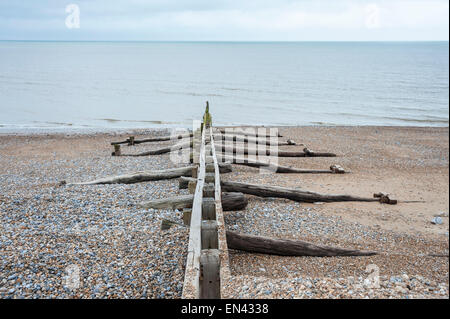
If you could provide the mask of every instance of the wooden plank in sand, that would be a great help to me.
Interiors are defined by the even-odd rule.
[[[111,145],[115,145],[124,144],[132,145],[150,142],[157,142],[174,140],[179,139],[189,138],[193,136],[193,132],[189,134],[182,134],[174,136],[165,136],[150,138],[138,140],[136,140],[134,136],[130,136],[129,138],[124,141],[116,142],[111,142]]]
[[[241,127],[232,127],[228,128],[218,128],[215,130],[223,134],[244,135],[250,137],[263,137],[267,138],[274,137],[283,137],[281,134],[277,133],[275,134],[267,133],[260,134],[257,127],[253,128],[249,128],[245,129]]]
[[[286,142],[279,142],[277,137],[273,137],[265,138],[267,137],[257,138],[249,138],[244,135],[231,135],[219,134],[215,134],[214,137],[216,137],[220,140],[215,145],[220,145],[228,143],[232,144],[233,142],[251,144],[256,145],[279,146],[295,146],[296,144],[293,140],[289,140]]]
[[[231,273],[229,265],[229,257],[227,241],[225,224],[221,197],[222,193],[220,176],[219,163],[215,149],[213,134],[211,129],[211,149],[213,160],[214,170],[215,176],[214,193],[216,213],[217,236],[218,244],[218,256],[219,260],[218,265],[218,270],[219,282],[218,289],[219,289],[217,298],[220,298],[225,295],[223,290],[225,289],[225,283],[231,279]]]
[[[275,150],[255,148],[228,146],[222,144],[215,146],[217,152],[220,152],[228,154],[251,155],[262,155],[266,156],[287,157],[336,157],[336,154],[327,152],[318,152],[312,151],[307,148],[303,148],[303,152],[296,152]]]
[[[203,130],[200,139],[199,166],[196,189],[195,190],[190,221],[190,228],[188,250],[182,296],[183,299],[198,299],[200,296],[200,288],[199,284],[200,272],[201,242],[202,203],[203,201],[203,189],[205,174],[205,130]],[[198,129],[194,135],[194,139],[198,141],[200,133]]]

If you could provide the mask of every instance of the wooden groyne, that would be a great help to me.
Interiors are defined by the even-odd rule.
[[[221,278],[229,273],[228,254],[221,198],[221,191],[219,163],[215,154],[213,137],[211,128],[205,124],[199,140],[194,133],[194,163],[198,161],[197,176],[195,183],[195,191],[189,223],[189,243],[182,297],[187,299],[198,298],[212,298],[216,299],[221,297]],[[198,158],[195,148],[200,143]]]
[[[298,191],[274,187],[250,187],[246,184],[240,183],[221,183],[220,177],[219,162],[224,160],[216,155],[220,149],[216,147],[215,138],[222,142],[222,136],[215,134],[213,128],[207,123],[202,123],[203,128],[200,139],[194,134],[193,162],[198,162],[197,178],[182,177],[183,184],[180,180],[180,187],[196,185],[192,207],[188,221],[190,229],[189,246],[182,297],[187,299],[192,298],[220,298],[228,293],[223,290],[226,285],[222,284],[231,280],[229,261],[228,247],[244,251],[271,254],[297,256],[368,256],[376,254],[375,252],[318,245],[302,241],[275,239],[258,236],[253,236],[227,231],[224,222],[222,202],[223,186],[230,191],[242,191],[249,194],[266,197],[282,197],[310,202],[321,200],[325,201],[346,200],[379,201],[375,198],[364,198],[347,196],[343,195],[337,198],[315,193]],[[344,173],[343,169],[334,167],[336,173]],[[195,147],[200,143],[200,150],[197,157]],[[207,175],[210,183],[205,183]],[[237,138],[233,141],[246,139]],[[329,168],[332,173],[333,168]],[[290,143],[286,145],[294,145]]]
[[[280,133],[266,133],[261,130],[253,134],[245,130],[233,132],[228,129],[214,128],[207,106],[201,125],[190,133],[177,135],[172,137],[165,136],[138,140],[132,135],[124,141],[111,143],[114,148],[112,155],[119,157],[127,156],[156,156],[188,151],[187,166],[159,171],[136,172],[119,176],[113,176],[82,183],[74,183],[70,185],[114,184],[121,183],[126,184],[178,178],[180,189],[188,189],[190,194],[138,203],[137,207],[160,209],[183,209],[183,224],[175,221],[162,220],[162,229],[169,229],[173,223],[189,228],[189,238],[182,295],[185,299],[218,298],[229,295],[224,289],[232,278],[229,265],[228,248],[247,252],[291,256],[371,256],[378,252],[321,245],[300,240],[291,240],[248,235],[226,230],[223,211],[228,210],[244,210],[248,202],[246,194],[262,197],[284,198],[299,202],[326,202],[349,201],[378,202],[384,204],[396,204],[397,202],[384,193],[375,193],[373,197],[364,197],[341,194],[323,194],[297,189],[292,189],[269,185],[259,185],[236,182],[221,182],[221,174],[232,172],[232,165],[243,165],[264,169],[268,169],[277,174],[320,174],[324,173],[339,174],[349,173],[335,163],[327,169],[305,169],[278,165],[271,162],[258,161],[249,155],[261,155],[271,158],[286,156],[315,158],[319,156],[336,157],[334,153],[313,151],[304,146],[293,141],[279,142]],[[163,148],[136,154],[122,154],[121,144],[131,146],[142,143],[160,142],[161,141],[172,141],[176,143]],[[296,147],[303,146],[303,152],[294,152],[278,151],[277,146]],[[63,181],[61,185],[68,184]]]

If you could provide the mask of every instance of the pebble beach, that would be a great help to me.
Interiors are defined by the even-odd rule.
[[[322,193],[347,194],[370,197],[377,192],[387,192],[400,201],[396,206],[361,202],[333,203],[298,203],[283,199],[261,198],[248,195],[249,205],[244,211],[224,212],[227,229],[255,235],[303,240],[319,244],[378,251],[378,255],[367,257],[284,257],[229,250],[232,280],[224,283],[227,298],[449,298],[448,250],[449,240],[448,128],[378,127],[280,127],[281,140],[291,139],[318,151],[330,151],[339,155],[335,158],[280,158],[279,164],[301,168],[327,169],[331,164],[339,164],[351,173],[345,174],[263,174],[257,169],[233,164],[233,172],[221,175],[222,180],[298,188]],[[165,231],[160,229],[162,218],[183,222],[181,211],[142,209],[136,205],[145,201],[189,193],[179,189],[177,179],[124,185],[60,185],[60,181],[79,182],[139,171],[176,167],[167,154],[147,157],[112,157],[110,142],[126,139],[130,134],[138,138],[167,135],[169,131],[153,129],[110,132],[28,133],[0,133],[0,298],[181,298],[189,232],[187,228],[176,225]],[[137,153],[170,145],[170,141],[122,147],[122,153]],[[281,146],[282,150],[302,150],[303,146]],[[438,216],[441,223],[431,223]]]

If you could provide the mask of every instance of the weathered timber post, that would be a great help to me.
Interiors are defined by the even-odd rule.
[[[121,154],[120,144],[114,144],[114,153],[113,151],[112,156],[120,156]]]
[[[220,257],[218,249],[205,249],[201,251],[200,262],[200,299],[220,299]]]
[[[198,176],[198,165],[192,168],[192,178],[197,178]]]
[[[212,183],[207,183],[204,185],[203,192],[203,197],[206,198],[211,197],[212,199],[215,195],[215,185]]]
[[[215,168],[213,163],[208,163],[210,164],[207,164],[205,168],[207,174],[208,173],[213,173],[215,172]]]
[[[183,210],[183,223],[188,226],[190,226],[191,217],[192,213],[192,209],[190,208],[186,208],[184,209]]]
[[[193,180],[195,181],[189,181],[188,184],[188,190],[190,194],[194,194],[196,189],[197,184],[197,180]]]
[[[215,181],[215,174],[213,173],[205,173],[205,183],[214,183]]]
[[[206,107],[203,119],[203,124],[205,127],[206,128],[210,128],[212,123],[212,118],[209,112],[209,103],[210,102],[206,101]]]
[[[345,172],[345,171],[340,165],[334,164],[335,165],[331,165],[330,168],[331,171],[336,174],[344,174]]]
[[[217,226],[217,222],[214,220],[203,220],[202,223],[201,229],[201,233],[202,249],[218,249],[218,241]]]
[[[202,204],[202,219],[205,220],[215,220],[216,218],[216,210],[215,199],[213,198],[204,198]]]

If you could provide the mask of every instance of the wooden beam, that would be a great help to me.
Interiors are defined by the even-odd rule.
[[[274,137],[265,138],[267,137],[260,138],[256,138],[246,137],[243,135],[228,135],[218,134],[213,137],[219,140],[215,144],[218,146],[226,145],[227,143],[231,144],[237,142],[256,145],[279,146],[293,146],[297,144],[292,140],[286,142],[280,142],[277,140],[270,140]]]
[[[302,169],[285,166],[280,165],[271,163],[261,162],[245,158],[241,158],[237,157],[220,155],[217,159],[224,161],[232,162],[233,164],[265,169],[270,170],[276,173],[282,173],[313,174],[320,174],[327,173],[325,174],[336,173],[345,173],[344,169],[338,165],[332,165],[329,170],[311,169]]]
[[[274,186],[262,185],[234,182],[221,182],[222,191],[233,192],[238,192],[246,194],[249,194],[261,197],[269,197],[284,198],[299,202],[339,202],[350,201],[373,202],[380,202],[380,198],[370,198],[347,195],[323,194],[295,189]],[[398,202],[389,202],[389,204],[395,204]]]
[[[323,257],[346,256],[370,256],[378,254],[376,251],[371,251],[333,247],[333,246],[320,245],[300,240],[280,239],[244,234],[226,230],[226,237],[227,247],[231,249],[239,250],[251,253],[256,253],[286,256],[302,256]],[[163,220],[167,225],[166,229],[170,228],[173,224],[184,226],[180,224],[169,220]],[[433,257],[448,257],[448,255],[432,254]]]
[[[121,152],[120,145],[114,145],[114,152],[112,152],[112,156],[121,156]]]
[[[108,177],[88,182],[68,183],[64,180],[59,183],[60,186],[67,185],[84,185],[107,184],[129,184],[152,181],[160,180],[177,178],[183,176],[192,176],[193,170],[197,166],[190,166],[186,167],[176,168],[156,171],[146,171]],[[219,165],[221,173],[227,173],[232,171],[232,167],[230,163],[222,163]]]
[[[204,185],[203,192],[203,197],[208,198],[214,198],[214,194],[215,188],[213,183],[208,183]]]
[[[180,143],[175,145],[162,148],[154,150],[144,152],[135,154],[122,154],[121,156],[135,157],[146,156],[155,155],[159,155],[177,151],[182,149],[186,149],[186,150],[192,147],[192,143],[188,142],[190,143]]]
[[[324,152],[310,152],[312,151],[302,152],[280,151],[281,150],[274,151],[267,149],[250,149],[246,147],[243,148],[231,147],[223,145],[216,145],[215,147],[217,152],[228,153],[243,155],[260,155],[282,157],[336,157],[336,154],[332,153]]]
[[[215,213],[216,211],[215,202],[214,198],[203,198],[202,209],[202,219],[205,220],[214,220],[216,219],[216,215]]]
[[[243,234],[231,231],[226,232],[228,248],[255,253],[259,253],[275,255],[290,256],[315,256],[320,257],[343,256],[370,256],[378,254],[373,251],[365,251],[354,249],[348,249],[319,245],[299,240],[275,239],[266,237]]]
[[[60,185],[84,185],[107,184],[129,184],[152,181],[160,180],[177,178],[183,176],[191,176],[192,166],[177,168],[155,171],[146,171],[108,177],[88,182],[71,183],[67,183],[61,180]]]
[[[183,299],[190,298],[198,299],[201,295],[200,285],[201,249],[201,226],[202,214],[203,192],[203,188],[205,176],[205,130],[202,131],[200,140],[199,167],[196,189],[192,202],[192,211],[190,225],[188,250],[182,296]],[[197,137],[198,139],[199,130],[194,135],[194,142]]]
[[[234,127],[232,128],[227,130],[226,128],[215,128],[216,131],[218,131],[223,134],[228,134],[232,133],[234,135],[243,135],[251,137],[264,137],[268,138],[273,137],[283,137],[279,132],[277,135],[265,134],[258,134],[258,128],[254,128],[255,132],[255,133],[248,131],[248,132],[244,130],[239,130],[238,128]]]
[[[138,140],[134,139],[134,144],[138,144],[150,142],[154,142],[167,141],[179,139],[189,138],[193,136],[193,132],[189,134],[182,134],[174,136],[165,136],[150,138]],[[111,145],[126,144],[130,144],[131,137],[124,141],[116,142],[111,142]]]
[[[191,208],[193,201],[194,197],[193,193],[188,195],[182,195],[166,198],[149,201],[141,203],[137,205],[139,208],[148,209],[174,209]],[[231,211],[242,210],[248,205],[248,201],[246,197],[241,193],[232,192],[230,193],[226,192],[222,194],[222,204],[223,210],[227,211]]]
[[[190,222],[192,213],[192,209],[188,208],[184,208],[183,211],[183,221],[184,225],[190,226]]]
[[[222,282],[228,282],[231,278],[231,271],[229,265],[229,258],[227,242],[226,237],[226,228],[224,218],[222,202],[221,179],[219,165],[219,161],[215,149],[215,142],[213,136],[213,129],[210,132],[211,150],[214,161],[214,171],[215,175],[214,192],[214,196],[216,203],[216,217],[217,229],[218,249],[220,262],[219,267],[219,277],[221,281],[220,286],[219,297],[223,296],[224,285],[222,285]]]

